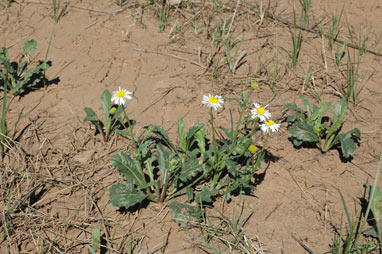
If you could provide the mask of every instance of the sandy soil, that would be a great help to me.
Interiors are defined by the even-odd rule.
[[[227,99],[250,89],[249,83],[256,80],[260,85],[253,100],[263,103],[271,101],[270,110],[283,118],[282,107],[288,103],[302,104],[297,96],[302,93],[313,101],[337,101],[346,82],[343,73],[333,63],[333,52],[328,49],[327,41],[316,34],[305,32],[297,67],[294,71],[287,67],[291,49],[291,28],[266,16],[260,20],[247,5],[240,5],[232,27],[232,34],[243,39],[241,50],[247,50],[246,62],[232,75],[225,62],[224,49],[216,46],[208,36],[205,26],[227,17],[230,23],[237,1],[228,2],[220,13],[212,14],[210,1],[197,1],[190,7],[167,6],[170,24],[161,34],[155,5],[145,7],[146,1],[130,1],[121,8],[110,0],[102,1],[76,0],[61,2],[59,23],[53,22],[51,1],[24,1],[11,2],[8,9],[0,9],[0,46],[6,46],[12,58],[18,57],[26,40],[35,39],[40,47],[29,56],[32,63],[44,59],[51,39],[51,45],[47,58],[53,64],[46,74],[49,81],[47,88],[39,88],[13,100],[8,115],[8,122],[12,123],[23,112],[38,104],[37,108],[19,123],[16,130],[17,146],[9,151],[3,162],[0,206],[4,212],[30,189],[41,184],[34,195],[34,199],[15,211],[11,236],[1,239],[0,253],[38,253],[40,248],[52,253],[89,253],[86,244],[91,244],[91,232],[94,226],[99,226],[107,244],[108,253],[124,253],[129,239],[134,236],[139,240],[139,249],[148,253],[159,252],[162,245],[167,243],[164,253],[204,253],[197,240],[173,221],[167,207],[152,202],[138,211],[123,213],[109,204],[109,187],[123,179],[108,161],[116,149],[129,150],[130,141],[116,136],[105,145],[89,123],[84,123],[84,107],[91,107],[101,114],[100,96],[105,89],[112,91],[122,87],[134,92],[134,98],[127,103],[129,117],[137,122],[136,133],[142,133],[146,125],[161,125],[173,135],[176,130],[176,120],[183,119],[188,127],[195,122],[208,123],[208,112],[200,104],[202,96],[209,93],[220,93]],[[382,98],[380,57],[366,52],[360,68],[360,83],[363,87],[358,106],[350,105],[344,129],[359,128],[363,136],[354,158],[349,162],[342,162],[336,149],[323,154],[317,149],[295,149],[290,141],[286,123],[282,121],[280,131],[272,135],[267,150],[273,159],[265,162],[257,176],[262,179],[252,196],[236,197],[231,203],[222,205],[222,200],[217,200],[214,207],[233,217],[245,201],[247,215],[253,213],[245,225],[246,235],[261,240],[267,253],[306,253],[297,239],[316,253],[324,253],[339,229],[344,212],[338,191],[343,194],[351,212],[361,210],[360,200],[365,194],[364,184],[374,181],[382,146]],[[364,2],[348,0],[345,4],[339,39],[351,42],[347,26],[357,35],[368,35],[368,49],[379,53],[382,16],[380,3],[376,0]],[[318,21],[325,27],[330,27],[332,12],[341,11],[343,4],[330,1],[313,1],[310,18],[310,28]],[[262,3],[266,10],[283,19],[293,22],[293,3],[300,11],[300,2],[283,0]],[[227,100],[226,107],[217,115],[217,122],[229,123],[229,108],[234,108],[234,103]],[[304,87],[304,79],[308,69],[312,70],[315,83]],[[279,64],[275,84],[276,90],[272,90],[270,82],[277,60]],[[221,68],[207,68],[213,55]],[[195,35],[191,19],[199,25],[200,33]],[[255,140],[261,145],[264,140],[260,133]],[[343,45],[335,44],[335,50]],[[230,252],[222,247],[222,253]],[[206,213],[212,216],[213,210]]]

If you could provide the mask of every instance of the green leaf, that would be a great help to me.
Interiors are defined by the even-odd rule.
[[[205,135],[205,129],[203,128],[201,129],[195,133],[194,137],[196,141],[198,144],[198,146],[202,155],[203,155],[206,150]]]
[[[347,107],[347,102],[346,98],[344,98],[340,100],[339,103],[334,105],[334,111],[333,122],[329,130],[327,135],[327,139],[328,139],[339,130],[342,126],[344,119],[346,115]]]
[[[0,64],[2,64],[4,62],[9,62],[10,59],[7,49],[4,47],[3,46],[0,52]]]
[[[187,146],[186,133],[184,133],[184,129],[185,125],[183,120],[179,120],[177,121],[178,131],[179,145],[183,151],[185,151],[187,150]]]
[[[191,202],[193,200],[194,196],[193,189],[190,187],[189,186],[186,190],[186,193],[188,201]]]
[[[176,149],[174,145],[172,143],[170,139],[167,134],[162,127],[155,125],[153,126],[151,126],[149,130],[150,131],[158,137],[164,142],[165,142],[167,146],[171,149],[175,151]]]
[[[217,127],[222,130],[223,130],[227,137],[231,140],[233,140],[233,131],[227,129],[227,128],[221,126]]]
[[[307,111],[307,113],[308,119],[312,119],[311,117],[312,111],[311,106],[309,102],[303,95],[299,95],[299,97],[302,101]]]
[[[195,201],[199,204],[205,203],[205,202],[209,203],[212,202],[212,198],[214,194],[215,196],[216,190],[211,190],[205,186],[201,189],[203,190],[197,194],[195,198]]]
[[[196,133],[200,131],[204,126],[204,124],[200,123],[196,123],[195,125],[190,128],[187,134],[187,138],[186,136],[188,148],[188,150],[191,145],[192,147],[192,142],[195,138]]]
[[[85,122],[88,121],[99,121],[99,119],[96,113],[90,108],[84,108],[84,110],[86,114],[86,116],[84,120]]]
[[[106,121],[109,117],[110,113],[109,114],[111,107],[111,100],[112,96],[110,92],[107,89],[102,93],[101,98],[101,103],[105,118]]]
[[[187,160],[181,170],[179,177],[182,182],[186,182],[193,179],[197,174],[203,170],[199,164],[197,159],[193,157],[192,157],[188,159]]]
[[[367,201],[371,202],[371,210],[375,221],[377,225],[377,228],[381,228],[382,227],[381,223],[382,223],[381,219],[382,211],[382,190],[380,187],[376,186],[375,187],[374,195],[372,200],[370,200],[372,188],[371,186],[367,185],[368,186],[369,194],[369,200]]]
[[[162,145],[161,144],[157,144],[158,157],[158,161],[159,167],[161,173],[162,179],[162,183],[166,184],[168,180],[169,176],[170,164],[169,156],[170,158],[170,152],[164,150]]]
[[[196,220],[199,221],[202,217],[202,210],[198,207],[196,207],[185,204],[178,202],[173,202],[169,204],[169,206],[170,212],[174,220],[180,225],[184,227],[186,226],[188,222],[191,222]]]
[[[113,185],[109,190],[110,198],[110,199],[109,203],[117,207],[123,207],[128,208],[137,204],[143,201],[147,196],[144,192],[136,190],[134,190],[127,185],[125,184],[119,184],[121,183]]]
[[[312,116],[312,120],[314,120],[318,118],[319,117],[320,117],[329,110],[332,106],[333,105],[329,102],[326,102],[319,106],[318,108],[315,104],[314,106],[315,110],[314,109],[314,114]]]
[[[138,185],[140,187],[147,186],[147,185],[144,174],[139,168],[137,165],[139,162],[131,158],[130,157],[129,155],[122,152],[118,150],[110,159],[111,164],[116,168],[117,168],[120,173],[122,173],[127,182]]]
[[[342,155],[346,158],[353,157],[354,154],[356,150],[356,146],[354,140],[350,138],[346,138],[341,140],[341,147]]]
[[[97,251],[99,247],[100,241],[100,231],[98,227],[94,227],[92,233],[92,249],[95,251]]]
[[[371,237],[378,238],[378,231],[376,226],[370,226],[370,227],[363,231],[362,234],[364,234],[366,236]]]
[[[38,45],[36,41],[34,40],[29,40],[25,42],[23,52],[23,56],[25,56],[32,51],[36,50],[38,47]]]
[[[293,136],[294,137],[300,140],[307,142],[318,142],[320,141],[319,137],[315,134],[313,127],[303,122],[298,122],[288,128],[288,130]]]

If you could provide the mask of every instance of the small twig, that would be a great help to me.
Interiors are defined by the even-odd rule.
[[[24,195],[9,209],[4,213],[4,218],[6,219],[11,216],[11,215],[19,206],[24,200],[30,197],[37,189],[43,185],[44,184],[38,184],[38,185],[34,187],[30,190]],[[2,226],[3,220],[1,213],[0,216],[0,226]]]
[[[204,69],[206,69],[208,68],[204,66],[195,61],[184,58],[176,55],[164,53],[157,51],[152,51],[144,49],[136,48],[133,49],[133,50],[141,52],[148,53],[157,54],[172,57],[181,60],[185,61],[198,66]]]
[[[304,250],[306,250],[309,254],[313,254],[315,253],[300,240],[296,238],[293,234],[291,234],[292,238],[299,243],[302,248],[304,248]]]

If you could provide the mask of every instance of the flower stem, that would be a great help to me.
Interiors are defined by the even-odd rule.
[[[126,113],[125,108],[124,108],[123,113],[124,111],[125,119],[127,120],[129,127],[130,136],[132,140],[133,146],[134,151],[137,156],[138,153],[138,149],[136,145],[136,141],[134,136],[133,129],[134,128],[132,123],[131,123],[129,118]],[[123,105],[121,106],[125,107]]]
[[[214,121],[214,117],[212,111],[212,107],[210,110],[211,125],[212,131],[212,145],[214,150],[215,162],[216,164],[218,159],[216,144],[215,130]]]

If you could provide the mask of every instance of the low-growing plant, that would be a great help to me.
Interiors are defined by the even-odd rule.
[[[292,66],[295,67],[296,67],[297,64],[297,60],[301,49],[302,43],[302,32],[300,29],[297,34],[297,22],[296,13],[294,9],[293,11],[293,23],[292,42]]]
[[[98,227],[94,227],[92,231],[92,245],[87,245],[88,248],[91,253],[92,254],[96,254],[100,245],[101,240],[101,236],[100,231]]]
[[[37,104],[25,114],[20,114],[17,120],[12,124],[10,128],[8,128],[7,121],[7,116],[8,110],[14,97],[9,101],[8,100],[7,92],[8,90],[8,81],[9,83],[7,68],[5,74],[3,74],[0,70],[0,77],[2,78],[3,84],[3,97],[0,124],[0,150],[1,158],[4,158],[6,150],[6,144],[12,130],[14,130],[21,119],[27,117],[39,104],[40,103]],[[1,64],[1,60],[0,58],[0,62]]]
[[[315,105],[311,105],[309,101],[302,95],[298,96],[302,101],[307,111],[305,112],[294,104],[288,104],[283,107],[293,110],[294,114],[289,116],[287,120],[290,124],[288,130],[292,135],[293,144],[298,147],[306,143],[314,144],[317,147],[324,153],[332,148],[340,146],[342,156],[345,158],[353,157],[356,150],[356,143],[361,139],[360,132],[357,128],[355,128],[345,133],[340,133],[342,127],[345,120],[347,108],[347,102],[346,98],[340,99],[338,104],[334,104],[334,113],[332,121],[329,124],[329,118],[323,115],[332,108],[332,104],[329,101],[324,103],[319,106]]]
[[[347,235],[344,236],[342,221],[341,222],[341,228],[338,235],[333,240],[333,242],[330,246],[330,252],[334,254],[368,253],[380,253],[382,246],[382,242],[381,223],[380,218],[382,210],[382,191],[377,185],[381,167],[382,157],[381,155],[379,162],[377,172],[372,186],[366,185],[369,196],[368,204],[365,211],[354,221],[352,220],[342,193],[339,193],[341,198],[348,224]],[[361,235],[376,238],[378,242],[373,241],[361,242],[360,239]],[[368,222],[372,225],[369,228],[365,229]]]
[[[59,14],[61,1],[59,0],[52,0],[52,8],[53,10],[52,17],[56,24],[57,22],[58,24],[59,17],[60,15]]]
[[[199,204],[210,203],[218,196],[224,196],[228,201],[233,193],[250,193],[253,189],[252,177],[259,168],[264,156],[264,151],[270,132],[278,131],[279,125],[270,120],[271,114],[257,103],[249,115],[248,110],[250,94],[244,93],[240,99],[234,99],[239,103],[240,113],[238,121],[235,125],[231,111],[231,125],[229,129],[224,127],[216,127],[213,111],[223,106],[224,100],[219,96],[204,96],[202,104],[210,108],[210,117],[212,140],[208,142],[205,125],[201,123],[197,123],[185,131],[185,123],[181,120],[177,122],[178,137],[176,142],[172,141],[164,129],[159,126],[150,126],[140,141],[135,144],[134,154],[117,151],[110,160],[112,165],[119,170],[126,182],[113,185],[110,189],[110,203],[115,206],[128,208],[141,203],[145,200],[157,202],[166,202],[175,197],[186,194],[189,201],[194,201]],[[260,129],[267,133],[266,139],[262,149],[258,150],[252,143],[253,134]],[[224,132],[223,138],[217,140],[216,135],[217,129]],[[264,123],[259,124],[263,119]]]
[[[98,132],[101,133],[104,142],[108,142],[112,134],[119,131],[121,129],[126,129],[126,124],[132,129],[132,124],[126,114],[124,105],[126,99],[131,99],[131,95],[132,93],[124,89],[119,88],[119,90],[114,92],[113,97],[111,93],[107,89],[102,93],[101,100],[102,110],[103,110],[105,122],[101,121],[93,109],[87,107],[83,109],[85,110],[86,116],[84,120],[85,122],[89,121],[96,126]],[[116,104],[112,105],[112,101],[115,101]]]
[[[321,35],[329,39],[329,49],[332,50],[333,48],[334,43],[336,40],[339,34],[339,29],[341,22],[342,17],[344,10],[344,5],[340,13],[338,15],[337,11],[334,13],[332,13],[332,25],[328,31],[327,30],[326,31],[324,27],[317,23],[317,25],[320,31]]]
[[[236,42],[232,43],[231,40],[231,36],[230,36],[225,40],[223,42],[225,49],[225,54],[226,58],[229,68],[232,73],[235,73],[238,68],[244,63],[244,59],[247,54],[245,50],[241,51],[240,55],[238,55],[241,44],[243,40],[243,35],[240,41],[236,44]],[[233,56],[231,56],[231,51],[233,47],[235,47],[236,46]]]
[[[359,103],[359,95],[362,90],[363,86],[360,85],[360,74],[359,72],[362,59],[367,49],[368,35],[362,36],[362,32],[358,37],[358,42],[357,44],[358,48],[352,57],[349,50],[347,52],[348,59],[347,57],[346,74],[346,85],[342,91],[344,95],[348,101],[352,101],[355,106]],[[353,42],[352,35],[351,37]]]
[[[10,3],[12,0],[0,0],[0,6],[1,6],[5,9],[7,9],[8,8]]]
[[[27,57],[29,53],[37,49],[38,45],[36,41],[32,40],[29,40],[25,42],[23,50],[21,56],[17,62],[11,62],[9,54],[5,47],[2,48],[0,52],[0,82],[1,86],[4,86],[4,83],[8,83],[7,89],[11,90],[15,96],[21,93],[21,91],[34,88],[40,82],[45,79],[44,73],[50,66],[46,60],[40,63],[35,67],[31,69],[29,60],[22,61]]]
[[[213,42],[216,46],[223,42],[223,35],[227,32],[228,28],[227,19],[224,19],[222,22],[218,21],[216,22],[214,27],[212,28],[207,28],[208,34],[211,39],[212,37]]]

